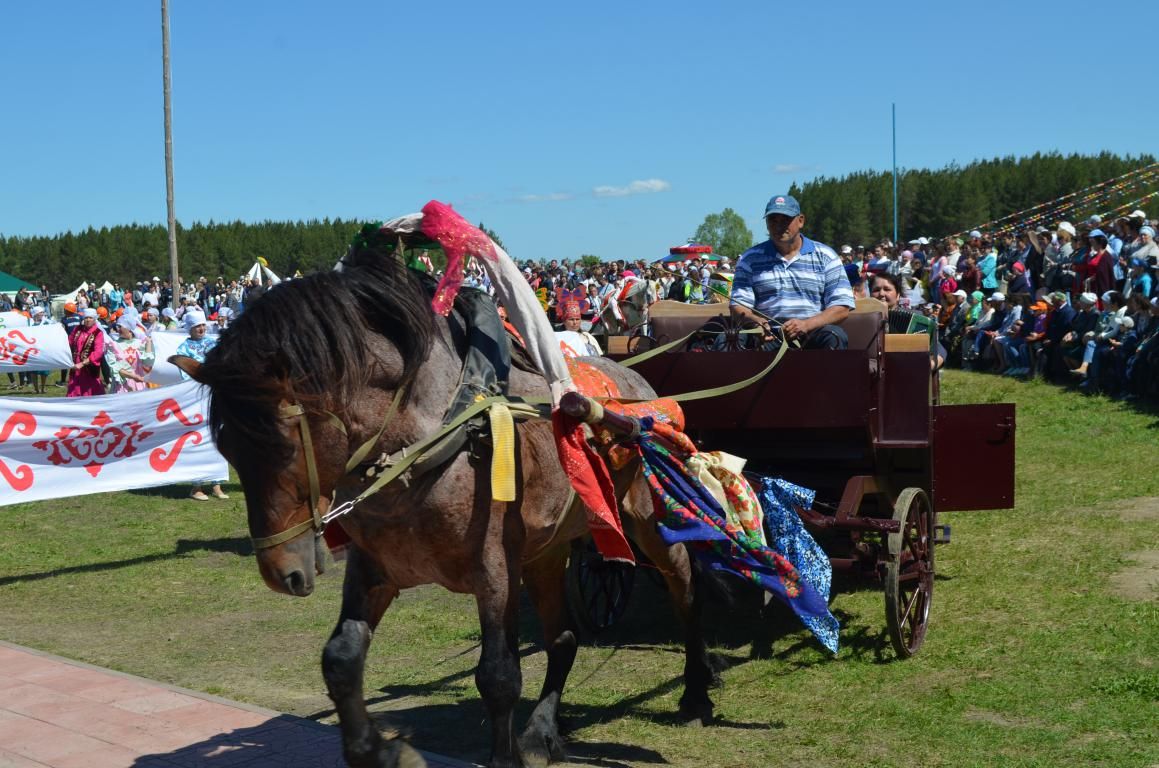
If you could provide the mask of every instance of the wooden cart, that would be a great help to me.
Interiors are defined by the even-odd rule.
[[[756,384],[727,396],[684,403],[688,434],[706,450],[721,450],[747,459],[747,469],[760,475],[781,477],[818,492],[814,509],[797,511],[829,556],[834,570],[881,584],[884,592],[886,621],[893,647],[901,658],[915,654],[923,643],[929,621],[935,574],[934,544],[949,542],[949,527],[939,523],[938,512],[1010,508],[1014,505],[1015,413],[1013,404],[944,405],[939,402],[938,375],[931,372],[928,337],[889,333],[884,304],[864,299],[843,325],[849,337],[849,349],[837,351],[790,351],[772,372]],[[656,342],[679,338],[708,323],[713,342],[687,345],[638,363],[635,367],[662,396],[722,386],[756,374],[770,362],[773,352],[738,349],[744,329],[719,316],[723,307],[662,308],[651,316]],[[612,622],[630,593],[630,580],[613,567],[599,574],[590,554],[572,563],[571,588],[573,610],[590,630]]]

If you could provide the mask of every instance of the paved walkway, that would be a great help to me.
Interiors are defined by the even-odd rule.
[[[259,768],[325,768],[344,766],[337,729],[308,720],[162,684],[0,642],[0,768],[193,768],[203,766]],[[466,768],[469,764],[424,752],[431,768]]]

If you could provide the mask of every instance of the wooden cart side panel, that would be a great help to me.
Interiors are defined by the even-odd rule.
[[[937,511],[986,510],[1012,508],[1014,504],[1016,407],[1011,403],[994,404],[940,405],[933,408],[932,475],[934,506]]]

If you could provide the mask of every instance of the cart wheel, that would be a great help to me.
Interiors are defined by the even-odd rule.
[[[604,560],[589,538],[573,542],[567,570],[566,591],[569,611],[580,629],[592,635],[596,635],[615,624],[625,612],[633,587],[636,568],[629,564]]]
[[[884,587],[887,624],[893,647],[900,658],[908,658],[916,654],[923,642],[927,628],[934,584],[934,548],[933,544],[934,514],[926,492],[918,488],[906,488],[901,492],[894,506],[893,519],[901,523],[901,532],[889,534]]]
[[[627,349],[630,354],[635,354],[644,352],[659,346],[658,341],[646,332],[645,326],[640,326],[634,330],[630,335],[627,344]]]

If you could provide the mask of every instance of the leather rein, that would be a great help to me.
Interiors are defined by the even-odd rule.
[[[302,451],[305,459],[309,489],[311,517],[271,536],[251,538],[255,551],[275,547],[312,529],[317,537],[321,536],[326,524],[332,519],[343,513],[332,509],[325,514],[321,513],[319,506],[321,495],[314,448],[306,410],[300,403],[280,406],[278,412],[279,419],[296,419]],[[348,459],[345,471],[347,475],[360,465],[375,446],[397,414],[405,393],[405,388],[397,390],[381,426],[376,434],[361,445]],[[348,433],[346,427],[336,415],[328,411],[323,411],[344,435]]]

